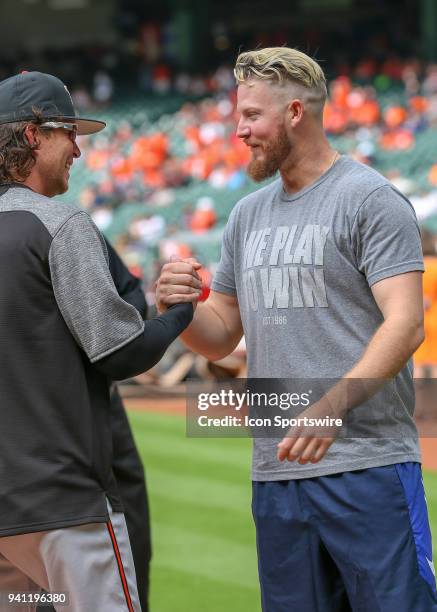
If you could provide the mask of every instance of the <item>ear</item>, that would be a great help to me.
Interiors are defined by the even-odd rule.
[[[24,134],[28,142],[31,149],[35,149],[39,147],[38,131],[37,126],[33,124],[27,124],[24,130]]]
[[[302,99],[294,99],[290,101],[290,102],[287,108],[289,125],[294,128],[299,124],[303,117],[304,113],[304,105]]]

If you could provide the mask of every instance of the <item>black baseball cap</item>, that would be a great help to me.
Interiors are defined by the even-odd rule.
[[[62,81],[55,76],[35,71],[24,72],[6,79],[0,82],[0,124],[4,124],[22,121],[34,121],[33,108],[37,108],[41,112],[44,119],[69,122],[77,124],[77,134],[82,135],[92,134],[100,131],[106,126],[105,122],[91,119],[80,118],[76,116],[71,96],[67,88]]]

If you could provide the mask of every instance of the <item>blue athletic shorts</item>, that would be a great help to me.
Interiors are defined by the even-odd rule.
[[[256,526],[262,605],[263,612],[437,612],[437,600],[430,531],[420,465],[412,462],[299,480],[253,482],[253,514]]]

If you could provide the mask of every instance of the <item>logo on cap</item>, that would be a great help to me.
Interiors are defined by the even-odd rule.
[[[73,104],[73,101],[70,93],[66,85],[64,83],[64,88],[67,93],[68,94],[72,104]]]

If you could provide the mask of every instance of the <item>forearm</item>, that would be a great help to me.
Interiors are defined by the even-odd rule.
[[[126,345],[95,363],[96,368],[112,380],[122,380],[139,374],[153,367],[162,357],[168,347],[188,325],[192,319],[193,309],[191,304],[179,304],[170,308],[163,314],[150,321],[146,321],[143,333]]]
[[[216,308],[208,302],[198,304],[192,322],[186,330],[181,334],[180,338],[187,347],[194,352],[202,355],[211,361],[215,361],[224,357],[232,352],[240,339],[241,335],[233,337],[225,323]]]
[[[423,327],[421,322],[414,323],[403,317],[395,318],[394,317],[383,322],[376,332],[359,361],[355,365],[347,374],[346,377],[353,378],[378,378],[383,379],[392,378],[400,371],[423,341]]]
[[[332,405],[337,407],[335,412],[340,415],[345,413],[367,400],[383,387],[387,380],[394,377],[404,366],[423,340],[423,328],[421,322],[414,322],[402,317],[394,317],[384,321],[369,343],[361,358],[327,394],[327,399]]]

